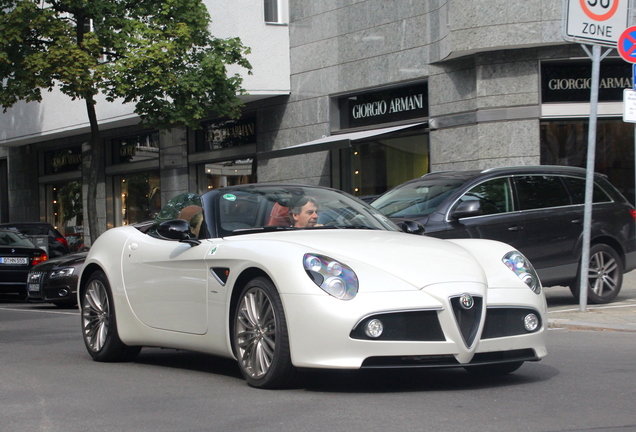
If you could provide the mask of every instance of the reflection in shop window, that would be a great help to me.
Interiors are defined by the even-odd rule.
[[[619,119],[597,119],[595,171],[607,175],[610,181],[630,202],[634,203],[634,126]],[[541,151],[540,160],[542,165],[560,165],[586,167],[587,163],[588,120],[553,120],[541,122]]]
[[[79,181],[70,181],[70,182],[47,185],[47,192],[49,207],[47,210],[48,219],[53,226],[65,236],[72,252],[77,251],[83,244],[83,216],[82,183]]]
[[[149,133],[145,133],[112,140],[112,163],[116,164],[154,160],[159,159],[159,132],[153,132]]]
[[[153,220],[161,209],[160,188],[159,171],[150,171],[123,175],[117,178],[115,195],[116,199],[116,226],[127,225],[146,221]]]
[[[244,159],[207,163],[199,166],[199,183],[201,186],[201,194],[207,190],[215,189],[228,186],[238,185],[252,183],[256,182],[255,170],[253,168],[254,160],[251,158]]]

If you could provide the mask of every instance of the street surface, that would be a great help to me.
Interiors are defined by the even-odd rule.
[[[528,363],[515,373],[502,378],[486,380],[476,378],[459,369],[437,370],[401,370],[354,372],[317,371],[300,389],[267,391],[250,388],[243,380],[234,361],[189,352],[144,348],[136,362],[107,364],[92,362],[83,345],[77,309],[61,309],[45,304],[0,302],[0,430],[4,432],[66,432],[145,431],[152,432],[221,431],[225,432],[264,431],[296,432],[305,431],[480,431],[600,431],[623,432],[636,430],[636,367],[636,332],[555,329],[549,331],[548,356],[540,363]],[[546,288],[551,308],[577,308],[578,302],[563,288]],[[636,299],[636,285],[629,282],[617,302]]]

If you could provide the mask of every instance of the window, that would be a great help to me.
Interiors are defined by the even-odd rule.
[[[460,202],[472,200],[479,200],[481,205],[481,209],[484,215],[504,213],[513,211],[513,205],[511,189],[507,178],[500,178],[487,181],[474,187],[460,198]]]
[[[610,182],[629,200],[634,204],[634,126],[619,119],[606,119],[600,118],[597,125],[597,137],[595,161],[595,171],[607,175]],[[541,165],[560,165],[575,166],[585,168],[587,164],[588,120],[551,120],[541,122]]]
[[[269,23],[282,24],[286,22],[287,18],[286,10],[287,4],[287,0],[264,0],[264,22]]]
[[[160,193],[160,177],[158,171],[147,171],[145,172],[133,173],[115,177],[115,220],[116,226],[128,225],[155,219],[161,208]]]
[[[47,221],[51,224],[66,237],[70,247],[75,242],[81,240],[83,233],[83,214],[82,183],[80,180],[60,183],[50,184],[46,186],[47,205]]]
[[[264,14],[265,22],[278,22],[278,0],[264,0]]]
[[[560,177],[552,176],[521,176],[515,177],[515,181],[520,203],[520,210],[529,210],[570,205],[571,201],[568,193]]]
[[[154,132],[150,133],[145,133],[112,140],[112,164],[118,164],[136,162],[159,159],[159,132]]]
[[[395,138],[378,138],[372,141],[361,142],[352,145],[352,161],[353,195],[361,197],[367,197],[381,194],[394,187],[414,178],[419,177],[429,172],[428,134],[422,134]]]
[[[204,193],[209,190],[230,186],[252,183],[256,183],[256,178],[254,166],[254,161],[251,157],[243,159],[217,162],[209,162],[198,166],[198,181],[200,193]]]
[[[574,204],[585,204],[585,198],[586,180],[584,179],[569,177],[565,177],[564,179],[571,194],[572,198]],[[612,199],[596,184],[594,184],[593,191],[593,202],[597,203],[602,202],[612,202]]]

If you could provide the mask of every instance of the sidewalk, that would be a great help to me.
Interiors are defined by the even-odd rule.
[[[581,311],[578,298],[574,299],[568,287],[548,287],[544,289],[547,298],[549,327],[554,329],[559,328],[636,332],[636,270],[624,275],[623,285],[618,297],[611,303],[600,305],[588,304],[585,311]]]

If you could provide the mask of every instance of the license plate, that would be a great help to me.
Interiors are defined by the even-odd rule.
[[[31,292],[39,292],[40,289],[40,285],[38,284],[28,284],[28,291]]]
[[[24,257],[0,257],[0,264],[13,265],[24,265],[28,264],[28,258]]]

